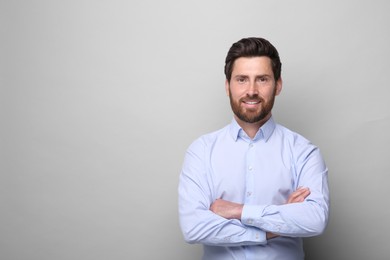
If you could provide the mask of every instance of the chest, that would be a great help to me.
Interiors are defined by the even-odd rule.
[[[220,149],[216,148],[210,158],[209,173],[211,180],[213,192],[215,197],[237,202],[237,203],[262,204],[284,204],[290,193],[295,189],[296,177],[295,169],[293,160],[290,155],[283,153],[273,147],[270,148],[264,145],[242,144],[230,149]]]

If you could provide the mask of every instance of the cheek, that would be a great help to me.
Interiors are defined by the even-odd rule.
[[[274,97],[276,93],[275,94],[276,89],[272,88],[273,89],[270,89],[262,93],[260,93],[258,94],[266,100],[270,100],[274,98],[272,97]]]
[[[245,91],[241,89],[235,88],[230,88],[230,93],[231,97],[233,97],[235,99],[241,98],[245,93]]]
[[[241,96],[234,92],[231,92],[230,99],[231,99],[236,102],[240,102],[239,101],[241,97]]]

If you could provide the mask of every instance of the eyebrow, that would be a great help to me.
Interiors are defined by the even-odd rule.
[[[245,74],[238,74],[233,77],[235,78],[239,78],[237,77],[244,78],[248,78],[249,76]],[[266,77],[272,77],[272,75],[266,74],[262,74],[254,76],[257,78]]]
[[[235,75],[234,78],[247,78],[250,76],[242,74],[237,74],[239,75]]]

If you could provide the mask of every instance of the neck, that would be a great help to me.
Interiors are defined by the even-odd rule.
[[[237,122],[246,134],[252,139],[253,139],[260,128],[270,119],[271,115],[271,113],[269,113],[265,118],[257,122],[251,123],[246,122],[241,120],[235,116],[235,118]]]

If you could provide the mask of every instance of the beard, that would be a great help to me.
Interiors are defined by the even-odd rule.
[[[268,102],[267,102],[262,98],[256,94],[242,98],[237,101],[233,100],[233,99],[230,91],[229,94],[230,102],[233,113],[242,121],[249,123],[254,123],[259,122],[263,120],[271,113],[274,103],[276,91],[276,87],[275,90],[272,96]],[[259,109],[253,110],[249,110],[240,105],[242,104],[244,100],[251,100],[260,101],[260,104]]]

